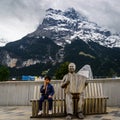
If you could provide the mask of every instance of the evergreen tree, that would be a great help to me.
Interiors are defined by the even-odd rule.
[[[7,81],[10,73],[7,67],[3,66],[0,66],[0,81]]]
[[[65,62],[63,63],[62,63],[56,71],[55,74],[55,78],[58,79],[62,79],[64,75],[68,73],[68,66],[69,62]]]

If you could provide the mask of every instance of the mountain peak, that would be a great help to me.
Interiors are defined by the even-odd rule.
[[[46,16],[50,14],[58,14],[63,12],[61,10],[53,9],[54,8],[50,8],[46,10]]]
[[[39,25],[36,31],[30,34],[29,36],[36,36],[34,37],[41,36],[45,36],[54,40],[54,41],[57,45],[64,46],[67,44],[70,44],[75,38],[79,38],[85,42],[87,43],[90,41],[96,42],[97,43],[103,46],[108,47],[120,47],[120,36],[112,34],[110,31],[103,28],[99,26],[95,23],[88,20],[86,16],[83,15],[77,11],[73,8],[69,8],[64,11],[60,10],[52,9],[54,8],[50,8],[46,10],[46,15],[44,19],[43,20],[42,24]]]
[[[69,9],[65,10],[64,15],[69,18],[83,20],[87,20],[87,17],[86,17],[80,13],[78,12],[73,8],[67,8]]]
[[[64,11],[51,8],[50,8],[46,10],[46,17],[50,16],[48,15],[54,15],[52,14],[56,15],[54,14],[58,15],[61,15],[67,17],[65,18],[74,19],[72,20],[78,19],[82,21],[85,20],[87,20],[87,17],[82,14],[78,12],[73,8],[69,8]]]

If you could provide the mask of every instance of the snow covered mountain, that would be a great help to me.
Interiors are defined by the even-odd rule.
[[[0,65],[4,65],[9,67],[11,72],[11,76],[19,76],[24,74],[29,75],[40,75],[46,71],[50,74],[54,76],[56,70],[61,63],[68,61],[76,63],[78,71],[83,65],[87,64],[91,65],[91,67],[95,76],[111,76],[116,75],[120,76],[120,34],[113,34],[109,31],[97,25],[96,23],[89,21],[87,17],[79,13],[72,8],[70,8],[64,11],[54,9],[50,8],[51,9],[46,10],[46,15],[42,22],[34,32],[29,34],[25,36],[21,39],[17,41],[6,44],[6,46],[0,48]]]
[[[35,37],[39,38],[41,36],[46,36],[46,37],[54,39],[54,42],[58,45],[63,46],[69,43],[70,44],[74,38],[78,37],[87,43],[88,41],[92,41],[97,43],[103,46],[110,47],[120,47],[120,35],[116,34],[112,34],[110,31],[99,26],[95,23],[90,21],[83,15],[77,12],[75,9],[71,8],[68,9],[64,11],[58,10],[56,10],[51,8],[47,10],[46,11],[46,15],[42,23],[42,24],[39,25],[36,31],[28,35],[30,37]]]

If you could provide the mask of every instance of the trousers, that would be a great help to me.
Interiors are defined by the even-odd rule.
[[[39,101],[39,110],[42,110],[42,103],[45,101],[43,100],[48,100],[48,104],[49,104],[48,110],[52,110],[53,99],[48,97],[49,96],[44,95],[42,96],[41,97]]]
[[[73,96],[71,93],[67,93],[66,96],[66,110],[67,114],[72,114],[73,116],[73,98],[72,100]],[[79,95],[78,106],[77,112],[80,113],[78,112],[83,112],[84,102],[84,97],[83,93]]]

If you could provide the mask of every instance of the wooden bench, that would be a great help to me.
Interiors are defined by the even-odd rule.
[[[102,85],[104,83],[95,82],[95,83],[91,81],[92,82],[89,82],[87,87],[86,88],[84,92],[85,96],[85,103],[84,110],[84,114],[102,114],[107,113],[107,108],[106,110],[107,106],[107,101],[108,97],[104,95]]]
[[[85,115],[90,114],[98,114],[107,113],[106,106],[107,108],[107,101],[108,97],[104,96],[103,92],[102,83],[97,83],[89,82],[87,87],[86,88],[84,92],[85,96],[84,113]],[[55,91],[55,95],[53,97],[53,111],[52,109],[53,114],[51,116],[57,117],[58,116],[65,116],[66,114],[65,96],[64,90],[64,88],[63,90],[60,86],[61,81],[52,81],[52,85],[54,86]],[[39,84],[34,87],[34,99],[31,99],[30,102],[32,102],[32,116],[30,117],[36,118],[34,117],[39,117],[38,114],[39,103],[40,93],[40,84]],[[49,116],[48,113],[48,104],[46,100],[43,105],[43,112],[42,117],[46,117]],[[73,99],[74,103],[74,113],[76,113],[77,109],[77,103],[78,99],[77,97]]]

